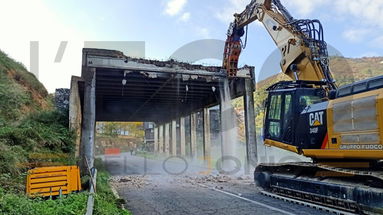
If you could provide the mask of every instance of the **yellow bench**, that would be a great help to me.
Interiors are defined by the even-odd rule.
[[[55,196],[60,195],[60,189],[62,194],[68,194],[72,192],[81,190],[80,172],[78,166],[56,166],[54,167],[41,167],[32,169],[28,171],[27,180],[26,191],[28,195],[33,196]]]

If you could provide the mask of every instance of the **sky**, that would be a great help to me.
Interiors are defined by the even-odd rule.
[[[125,54],[129,56],[144,56],[150,59],[167,60],[180,48],[194,41],[206,39],[225,40],[228,26],[233,19],[232,14],[243,10],[250,0],[110,0],[106,1],[96,0],[85,0],[81,1],[69,0],[64,1],[56,0],[1,0],[0,17],[2,30],[0,34],[0,49],[16,60],[22,63],[29,69],[31,68],[31,41],[38,41],[38,78],[45,85],[49,92],[54,92],[55,88],[69,88],[70,79],[72,75],[80,76],[82,49],[85,44],[107,48],[109,43],[111,48],[116,49],[120,43]],[[322,22],[325,32],[325,40],[331,47],[343,56],[352,58],[376,56],[383,56],[383,0],[281,0],[290,12],[294,18],[303,18],[318,19]],[[279,55],[273,42],[263,27],[258,23],[252,23],[249,27],[247,45],[240,58],[240,66],[245,65],[255,66],[258,73],[262,72],[258,79],[262,79],[272,74],[279,69],[278,61],[271,65],[264,66],[265,62],[270,62],[270,57],[278,59]],[[221,65],[221,59],[207,59],[196,62],[206,64]],[[138,43],[141,51],[130,50]],[[100,43],[88,41],[109,41]],[[205,52],[204,47],[197,51]],[[118,43],[110,43],[110,41],[121,41]]]

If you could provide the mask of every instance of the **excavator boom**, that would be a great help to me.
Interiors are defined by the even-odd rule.
[[[229,76],[236,76],[238,62],[241,51],[241,38],[245,32],[244,28],[249,24],[257,20],[262,23],[277,46],[281,53],[282,57],[280,64],[283,73],[287,75],[293,80],[318,81],[326,81],[328,90],[337,89],[329,68],[329,62],[328,58],[327,45],[324,40],[322,24],[317,20],[298,20],[294,19],[278,0],[252,0],[246,7],[244,11],[238,14],[234,14],[235,19],[230,25],[228,31],[224,54],[223,66],[227,71]]]

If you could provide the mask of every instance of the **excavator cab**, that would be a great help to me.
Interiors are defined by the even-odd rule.
[[[305,117],[304,110],[310,108],[310,105],[322,102],[326,100],[326,91],[322,88],[312,84],[313,82],[280,82],[267,89],[268,93],[268,97],[265,104],[266,112],[264,124],[264,139],[268,139],[277,142],[294,146],[299,147],[298,135],[301,136],[298,126],[302,121],[301,119]]]

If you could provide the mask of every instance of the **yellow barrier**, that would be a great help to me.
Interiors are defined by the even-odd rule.
[[[41,167],[33,169],[28,171],[26,191],[28,195],[33,196],[55,196],[60,195],[60,189],[62,194],[68,194],[72,192],[81,190],[80,172],[78,166],[56,166],[54,167]]]

